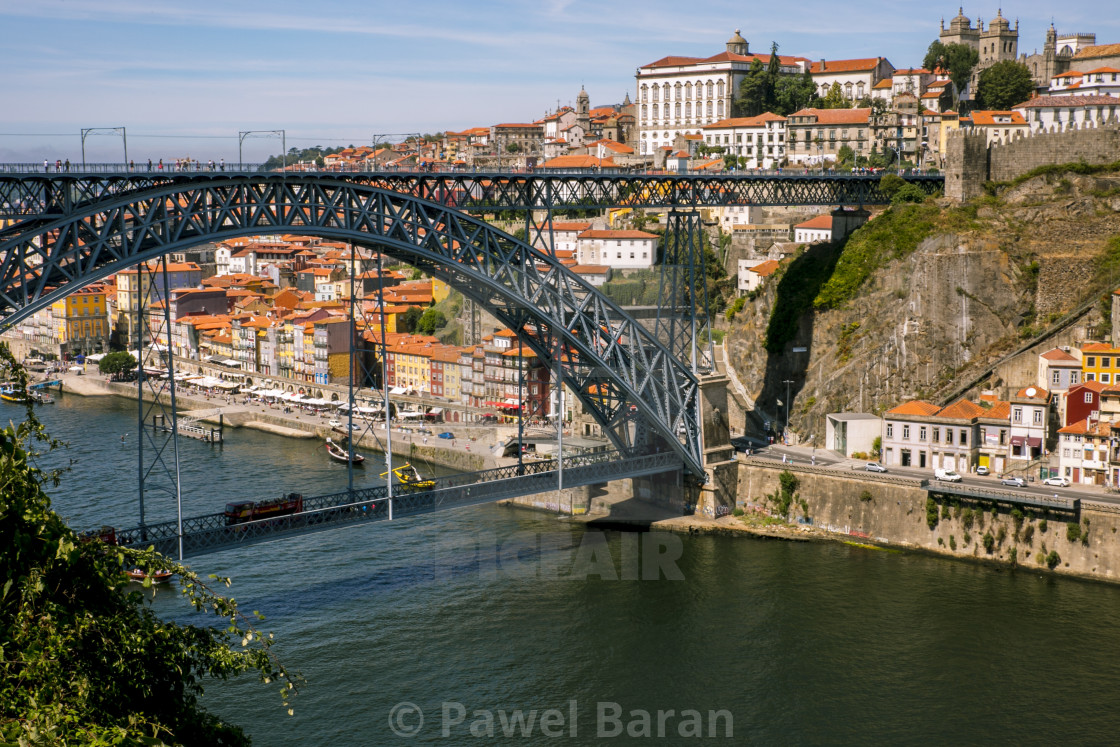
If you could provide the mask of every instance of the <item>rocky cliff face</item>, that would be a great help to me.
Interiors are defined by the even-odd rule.
[[[814,433],[817,444],[824,439],[824,414],[839,411],[881,412],[904,400],[921,396],[936,401],[959,383],[979,374],[1056,319],[1099,295],[1112,283],[1120,283],[1120,271],[1111,282],[1100,266],[1110,241],[1120,233],[1120,177],[1034,178],[996,198],[985,198],[963,209],[942,205],[942,211],[959,210],[968,218],[943,221],[955,231],[933,230],[911,252],[878,268],[846,302],[830,310],[810,310],[800,316],[794,338],[773,352],[765,350],[767,326],[775,306],[783,303],[781,282],[773,282],[728,324],[726,341],[729,359],[758,404],[757,425],[767,418],[777,424],[784,419],[785,381],[791,381],[790,425],[803,439]],[[836,257],[816,248],[812,263],[836,263]],[[992,382],[1025,386],[1033,381]]]

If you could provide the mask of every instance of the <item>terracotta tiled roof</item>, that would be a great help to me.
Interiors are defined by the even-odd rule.
[[[757,116],[752,117],[732,118],[723,119],[712,124],[703,126],[702,129],[712,129],[742,127],[759,127],[764,126],[766,122],[787,121],[788,118],[768,112]]]
[[[575,169],[598,168],[614,168],[617,166],[611,158],[606,158],[600,159],[594,156],[588,155],[562,155],[545,162],[541,167],[547,169]]]
[[[1079,95],[1077,96],[1040,96],[1020,104],[1016,105],[1015,109],[1062,108],[1106,105],[1115,105],[1120,103],[1120,98],[1107,95]]]
[[[1049,400],[1050,394],[1047,390],[1032,386],[1023,388],[1018,391],[1015,397],[1022,399]]]
[[[1097,45],[1084,47],[1078,50],[1074,55],[1073,59],[1077,60],[1084,59],[1090,59],[1103,57],[1120,56],[1120,44],[1109,44],[1105,45]]]
[[[869,120],[871,108],[845,109],[825,109],[805,108],[790,115],[791,119],[797,117],[815,117],[817,122],[821,124],[866,124]]]
[[[1079,363],[1077,358],[1059,348],[1054,348],[1040,355],[1041,358],[1054,362],[1070,362]]]
[[[944,418],[969,420],[973,418],[988,416],[988,410],[975,403],[965,399],[961,399],[945,407],[938,412],[936,416]]]
[[[587,230],[580,234],[578,238],[585,239],[655,239],[659,237],[655,234],[637,230],[599,230]]]
[[[570,266],[571,271],[578,274],[607,274],[611,269],[609,265],[576,265],[571,267]]]
[[[1081,346],[1081,352],[1108,353],[1120,353],[1120,348],[1116,348],[1107,343],[1086,343]]]
[[[1071,387],[1069,388],[1071,393],[1084,390],[1088,390],[1093,391],[1099,394],[1110,387],[1098,381],[1085,381]]]
[[[981,416],[988,419],[1006,420],[1010,420],[1010,403],[1006,401],[996,401],[991,403],[991,407]]]
[[[885,414],[890,415],[931,416],[936,414],[941,408],[934,404],[927,401],[919,400],[914,400],[903,403],[890,410]]]
[[[580,232],[591,228],[591,222],[555,222],[552,227],[554,232],[557,231],[571,231]]]
[[[814,74],[821,73],[825,74],[874,70],[882,61],[882,58],[864,58],[860,59],[838,60],[825,60],[812,63],[810,67],[810,72]]]
[[[808,229],[831,230],[833,221],[831,215],[820,215],[793,227],[796,229]]]
[[[768,277],[774,273],[779,267],[779,263],[775,260],[767,260],[750,268],[749,271],[763,277]]]
[[[877,90],[890,89],[893,85],[893,81],[889,78],[885,78],[872,86],[873,90]]]
[[[974,125],[985,126],[1024,126],[1027,124],[1022,114],[1017,111],[974,111],[970,114]],[[1001,122],[996,120],[996,117],[1006,117],[1011,120],[1008,122]]]
[[[1120,73],[1120,69],[1106,66],[1106,67],[1097,68],[1086,72],[1085,75],[1097,74]]]
[[[1100,437],[1110,437],[1111,424],[1105,421],[1093,420],[1085,419],[1059,429],[1059,433],[1077,434]]]

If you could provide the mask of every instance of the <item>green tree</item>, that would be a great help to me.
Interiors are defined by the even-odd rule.
[[[756,116],[764,112],[771,96],[766,69],[759,58],[755,56],[739,87],[739,96],[736,102],[738,113],[743,116]]]
[[[185,744],[246,745],[250,739],[237,727],[208,712],[200,703],[206,680],[228,678],[256,670],[264,682],[277,681],[285,696],[296,688],[281,665],[270,655],[271,635],[261,635],[238,610],[235,603],[212,592],[207,582],[185,567],[149,551],[132,550],[77,536],[52,509],[44,487],[59,483],[60,473],[44,473],[34,466],[40,454],[62,445],[49,437],[29,406],[24,422],[0,429],[0,666],[0,744],[93,745]],[[128,584],[121,563],[152,570],[165,568],[177,574],[187,603],[199,613],[214,613],[221,622],[221,629],[167,622],[153,613],[143,594]],[[0,345],[0,357],[7,361],[22,384],[28,379],[4,345]]]
[[[800,76],[781,76],[777,81],[774,88],[773,97],[774,104],[771,111],[782,116],[788,116],[799,110],[815,106],[819,98],[815,84],[810,73],[807,71]]]
[[[895,174],[884,174],[880,179],[879,187],[884,196],[891,200],[906,184],[905,180]]]
[[[420,307],[414,306],[410,306],[404,313],[399,315],[397,319],[397,331],[402,333],[409,334],[416,332],[418,324],[424,312]]]
[[[850,167],[854,165],[855,159],[855,153],[849,145],[842,145],[837,153],[838,162],[838,166],[843,167]]]
[[[122,351],[107,354],[99,361],[98,368],[101,373],[111,375],[115,377],[125,372],[131,371],[137,366],[137,359],[130,353]]]
[[[851,101],[844,96],[841,86],[838,82],[834,82],[825,97],[820,104],[821,108],[830,109],[842,109],[851,107]]]
[[[928,70],[934,70],[939,67],[947,72],[958,93],[964,90],[970,79],[972,72],[979,61],[979,55],[976,49],[966,44],[943,44],[939,41],[935,41],[930,44],[923,62],[923,67]]]
[[[1034,85],[1030,71],[1025,65],[1011,60],[1006,60],[994,64],[982,71],[979,76],[977,97],[979,109],[1005,111],[1029,99],[1034,90]]]
[[[428,308],[420,317],[417,323],[416,328],[419,333],[425,335],[432,335],[438,330],[446,326],[447,320],[444,313],[434,308]]]
[[[915,183],[904,182],[902,186],[895,190],[891,199],[891,205],[897,205],[908,203],[921,203],[926,199],[927,195]],[[883,180],[888,176],[898,176],[891,174],[883,176]]]
[[[506,145],[506,150],[508,153],[515,154],[521,151],[521,147],[519,143],[515,142],[511,142]]]

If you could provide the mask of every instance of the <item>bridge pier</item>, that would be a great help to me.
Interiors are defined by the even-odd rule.
[[[738,465],[730,440],[727,387],[729,380],[724,374],[714,373],[700,377],[700,415],[703,451],[703,464],[707,479],[705,484],[697,486],[695,499],[691,501],[696,507],[696,513],[711,517],[718,517],[729,513],[734,508],[738,481]]]

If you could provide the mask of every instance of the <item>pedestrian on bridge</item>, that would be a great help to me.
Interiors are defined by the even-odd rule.
[[[49,163],[47,159],[44,159],[43,166],[44,164],[44,171],[45,173],[49,173]]]
[[[152,171],[153,163],[152,165],[152,160],[149,158],[147,162],[147,170],[149,173]]]

